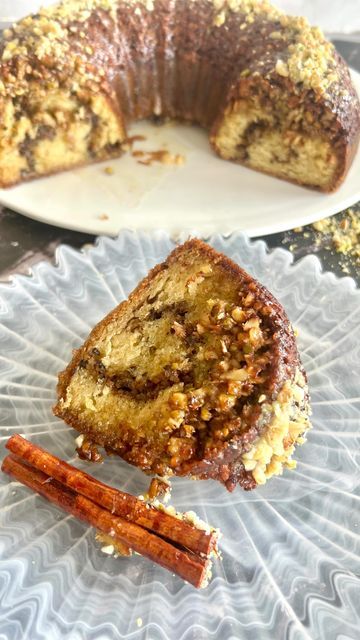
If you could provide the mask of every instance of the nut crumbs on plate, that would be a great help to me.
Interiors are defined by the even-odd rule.
[[[311,231],[304,231],[302,227],[293,229],[295,233],[302,233],[304,238],[309,238],[312,234],[316,249],[322,248],[336,253],[342,271],[346,274],[351,274],[351,267],[356,271],[360,266],[360,211],[355,208],[350,208],[341,214],[320,220],[311,225]]]

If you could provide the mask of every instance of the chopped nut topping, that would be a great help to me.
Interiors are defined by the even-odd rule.
[[[187,401],[188,403],[187,395],[183,393],[177,392],[173,393],[170,399],[170,402],[172,406],[177,407],[183,409],[187,408]]]
[[[209,421],[212,417],[212,413],[206,408],[204,406],[201,410],[200,415],[201,415],[201,419],[205,421]]]
[[[251,472],[257,484],[264,484],[269,477],[283,473],[284,467],[293,468],[297,463],[291,459],[296,444],[302,444],[305,440],[302,435],[311,427],[308,416],[304,411],[304,406],[307,402],[303,389],[305,382],[302,373],[297,370],[294,380],[286,382],[277,399],[272,405],[262,404],[262,410],[267,417],[270,410],[273,417],[263,436],[259,436],[253,443],[250,450],[241,456],[246,470]],[[265,400],[261,395],[258,402]]]
[[[236,401],[236,397],[231,395],[222,393],[223,394],[220,394],[218,402],[220,410],[224,412],[229,411],[234,405]]]
[[[360,212],[358,207],[356,208],[350,208],[341,214],[315,222],[310,230],[305,230],[302,228],[293,229],[295,233],[300,233],[306,238],[311,238],[307,241],[318,249],[323,248],[331,252],[332,255],[336,254],[337,261],[340,265],[342,271],[346,274],[356,273],[360,266]]]
[[[214,25],[218,27],[222,26],[225,23],[226,15],[224,11],[222,11],[214,17]]]
[[[335,70],[334,57],[334,46],[324,38],[322,31],[318,28],[310,26],[305,18],[281,16],[280,21],[284,30],[283,35],[284,39],[291,41],[285,54],[287,59],[278,59],[274,70],[281,76],[288,77],[295,83],[302,83],[306,88],[315,90],[322,93],[326,92],[331,85],[338,80],[338,74]]]
[[[282,76],[287,77],[289,76],[289,69],[287,64],[283,61],[279,59],[276,64],[275,69],[278,74]]]
[[[236,321],[235,322],[239,323],[243,322],[246,317],[246,315],[244,311],[239,307],[235,307],[232,311],[231,314],[232,318]]]

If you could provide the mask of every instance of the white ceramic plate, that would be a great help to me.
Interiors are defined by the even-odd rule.
[[[180,510],[195,509],[202,518],[221,528],[223,560],[215,564],[212,582],[207,589],[198,591],[140,556],[117,559],[104,556],[94,540],[94,531],[0,473],[0,640],[359,640],[360,621],[360,454],[360,394],[360,293],[353,280],[322,273],[318,259],[311,255],[292,266],[292,254],[280,248],[268,253],[264,242],[251,243],[240,233],[228,237],[212,236],[211,244],[234,259],[271,289],[284,305],[298,331],[301,356],[308,373],[314,420],[307,443],[296,451],[297,468],[248,493],[239,488],[230,494],[216,481],[196,482],[181,477],[173,481],[173,504]],[[52,415],[57,375],[95,322],[126,296],[148,269],[165,257],[175,245],[163,231],[149,235],[125,231],[115,240],[104,238],[90,251],[81,253],[64,246],[57,252],[57,268],[43,262],[35,267],[33,277],[15,277],[11,285],[0,284],[0,439],[2,445],[12,433],[19,433],[109,483],[139,494],[145,491],[149,480],[141,471],[112,456],[101,465],[91,465],[74,457],[74,431]]]
[[[249,236],[263,235],[284,230],[312,222],[345,209],[360,200],[360,150],[342,187],[334,194],[326,195],[290,184],[220,159],[210,150],[206,132],[197,127],[173,124],[157,127],[147,122],[141,122],[131,126],[130,135],[141,134],[146,135],[146,142],[138,143],[133,148],[155,150],[166,148],[172,153],[185,155],[186,160],[184,166],[167,166],[157,163],[150,166],[140,165],[129,153],[120,159],[64,173],[6,190],[0,190],[0,202],[14,210],[40,221],[67,228],[97,234],[116,235],[122,228],[149,229],[163,228],[172,234],[185,229],[196,229],[205,236],[215,232],[228,233],[234,230],[245,230]],[[353,78],[360,95],[360,74],[353,72]],[[115,173],[108,176],[103,169],[110,165]]]

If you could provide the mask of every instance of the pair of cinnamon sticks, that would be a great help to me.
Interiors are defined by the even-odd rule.
[[[171,515],[129,494],[113,488],[99,481],[23,438],[16,433],[8,440],[6,447],[12,453],[4,459],[2,466],[3,471],[49,500],[69,513],[111,537],[115,543],[119,542],[176,574],[198,588],[206,586],[210,575],[211,557],[217,550],[217,532],[198,528],[187,521]]]

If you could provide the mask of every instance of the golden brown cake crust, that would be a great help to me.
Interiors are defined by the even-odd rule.
[[[261,285],[230,259],[220,254],[200,240],[193,239],[173,251],[164,263],[157,265],[132,293],[129,298],[117,307],[93,329],[83,346],[75,352],[69,366],[59,375],[58,392],[58,401],[54,408],[54,413],[76,429],[109,451],[120,455],[126,460],[151,473],[158,472],[158,467],[144,465],[135,458],[133,452],[124,450],[120,437],[119,445],[111,436],[95,435],[86,420],[82,421],[66,403],[66,395],[73,376],[107,327],[126,313],[127,309],[136,307],[144,292],[150,293],[155,277],[177,263],[181,256],[182,266],[188,261],[191,266],[199,257],[220,268],[224,278],[253,296],[260,308],[266,310],[263,320],[267,325],[272,340],[270,365],[262,392],[271,413],[271,406],[279,403],[287,385],[292,385],[298,375],[304,376],[298,353],[292,328],[283,308],[267,289]],[[189,461],[185,460],[171,469],[171,473],[178,475],[190,475],[201,479],[214,478],[224,483],[229,490],[233,490],[238,483],[245,489],[255,488],[256,484],[253,474],[245,468],[242,454],[248,452],[267,427],[269,420],[264,420],[263,408],[261,404],[257,404],[251,408],[246,428],[230,442],[219,443],[203,458],[193,458]],[[307,415],[307,393],[305,389],[304,405],[300,407],[300,413]],[[305,431],[307,427],[302,427],[298,433]],[[303,378],[305,388],[307,379]]]
[[[197,123],[209,129],[212,145],[223,156],[218,139],[219,126],[224,116],[238,98],[262,85],[264,89],[262,99],[271,100],[278,90],[292,108],[304,105],[312,120],[308,130],[328,140],[336,163],[336,170],[330,181],[322,185],[306,185],[332,192],[342,182],[357,148],[360,129],[359,101],[351,81],[347,65],[318,29],[310,27],[303,18],[288,18],[264,0],[127,0],[66,0],[62,4],[42,10],[34,17],[25,19],[6,32],[0,48],[0,103],[0,126],[6,127],[7,102],[10,98],[15,111],[11,126],[21,145],[19,162],[24,164],[15,178],[0,172],[0,183],[4,186],[37,176],[36,170],[25,162],[31,155],[32,141],[40,139],[44,129],[27,122],[30,96],[38,92],[40,101],[50,92],[62,90],[82,100],[91,117],[90,95],[99,94],[106,98],[118,121],[119,130],[112,149],[104,149],[97,159],[119,155],[125,138],[124,122],[154,116],[177,118]],[[21,137],[25,126],[27,130],[25,138]]]

